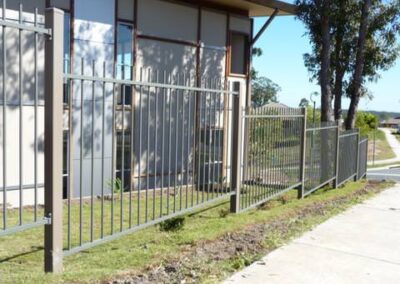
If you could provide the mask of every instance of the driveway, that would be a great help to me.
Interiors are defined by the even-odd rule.
[[[394,168],[380,169],[376,169],[368,170],[367,174],[367,178],[370,180],[381,181],[385,180],[388,181],[394,181],[400,183],[400,167],[396,167]]]
[[[290,283],[324,284],[361,283],[382,283],[389,284],[400,283],[400,184],[382,193],[376,197],[352,208],[320,225],[312,231],[271,253],[258,262],[231,277],[224,283],[241,283],[246,284],[277,283],[281,284]]]

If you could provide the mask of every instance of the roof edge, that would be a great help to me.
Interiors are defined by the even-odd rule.
[[[263,6],[270,8],[277,9],[284,13],[282,14],[289,15],[296,15],[297,13],[297,6],[292,4],[281,1],[275,0],[246,0],[246,1]]]

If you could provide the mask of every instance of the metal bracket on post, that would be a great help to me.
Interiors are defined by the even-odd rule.
[[[354,181],[358,181],[359,177],[360,160],[360,131],[358,128],[357,141],[357,154],[356,167],[356,171],[354,179]]]
[[[44,250],[45,272],[61,273],[63,269],[63,222],[62,210],[63,206],[62,197],[62,170],[63,158],[62,154],[63,142],[63,41],[64,11],[54,8],[48,8],[45,12],[46,29],[47,28],[52,30],[52,37],[46,38],[45,47],[45,152],[45,216],[51,217],[51,222],[45,225],[44,244]]]
[[[339,166],[340,144],[340,122],[338,119],[337,124],[337,131],[336,148],[336,153],[335,170],[335,179],[333,183],[333,187],[336,189],[338,188],[339,180]]]
[[[232,188],[235,194],[231,195],[230,208],[232,213],[240,213],[240,200],[242,175],[241,166],[242,161],[241,157],[242,149],[242,135],[243,131],[242,114],[242,110],[240,102],[240,83],[235,81],[233,89],[236,93],[233,97],[233,102],[232,137],[232,159],[231,180]]]
[[[307,108],[303,108],[302,111],[303,118],[302,133],[301,152],[301,156],[300,163],[301,161],[300,170],[300,177],[301,185],[298,190],[298,198],[300,199],[304,198],[305,186],[305,178],[306,158],[306,153],[307,133]]]

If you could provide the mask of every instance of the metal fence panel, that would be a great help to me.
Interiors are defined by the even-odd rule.
[[[301,186],[300,176],[301,160],[302,131],[304,116],[302,109],[261,107],[246,110],[244,115],[245,135],[245,139],[243,167],[243,183],[241,189],[241,197],[240,206],[242,210],[251,208],[289,190]]]
[[[305,176],[304,185],[305,183],[305,195],[309,194],[321,187],[335,180],[336,176],[337,129],[337,124],[333,123],[321,123],[323,124],[308,125],[306,132],[306,143]]]
[[[361,179],[365,177],[367,172],[368,154],[368,138],[364,138],[360,140],[359,147],[359,164],[358,175],[358,179]]]
[[[359,130],[350,130],[341,133],[339,141],[339,160],[338,177],[337,186],[338,186],[353,178],[357,175],[358,152],[359,136]]]
[[[186,212],[195,208],[231,196],[230,173],[231,155],[227,149],[231,142],[232,93],[223,89],[224,83],[216,79],[204,81],[200,88],[194,87],[195,77],[191,74],[170,74],[162,71],[140,70],[137,82],[114,76],[106,76],[106,64],[94,62],[87,67],[82,59],[80,75],[64,74],[71,88],[69,105],[70,133],[68,148],[68,188],[66,206],[66,215],[65,254],[68,255],[122,235],[165,220]],[[127,67],[117,65],[114,69]]]
[[[1,146],[0,163],[1,167],[0,180],[0,236],[46,224],[43,209],[44,197],[43,162],[44,158],[43,147],[43,128],[44,106],[42,85],[44,60],[41,55],[45,38],[51,35],[51,30],[45,29],[39,21],[38,11],[28,15],[24,10],[23,6],[19,4],[18,18],[9,18],[6,1],[2,0],[2,16],[0,20],[1,35],[1,93],[0,97],[1,107],[1,130]],[[25,18],[33,18],[33,22],[28,22]]]

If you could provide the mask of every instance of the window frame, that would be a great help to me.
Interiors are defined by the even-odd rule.
[[[119,66],[126,66],[126,64],[120,64],[118,61],[118,56],[119,34],[119,30],[120,26],[128,26],[131,32],[130,36],[131,40],[131,53],[130,51],[131,59],[130,67],[131,69],[131,75],[129,80],[133,80],[135,71],[134,61],[135,55],[135,24],[131,21],[126,20],[122,19],[117,19],[115,29],[116,36],[115,45],[115,64],[117,69],[116,71],[118,75],[118,70]],[[117,107],[121,108],[123,106],[126,108],[132,107],[133,103],[133,97],[134,87],[125,85],[120,85],[119,88],[120,97],[118,97]],[[122,88],[127,88],[125,87],[130,87],[130,92],[131,94],[130,99],[125,96],[125,102],[123,102],[123,98],[122,94],[123,94]],[[120,77],[126,79],[124,75]],[[126,68],[122,68],[121,72]]]
[[[228,59],[227,57],[228,63],[228,76],[232,77],[247,78],[249,75],[249,71],[248,69],[249,63],[250,57],[249,59],[250,53],[250,36],[248,33],[232,30],[230,30],[229,33],[228,54]],[[244,39],[244,46],[243,59],[244,57],[243,66],[243,73],[238,73],[232,72],[232,54],[233,56],[232,47],[232,41],[233,35],[238,35],[243,37]]]

